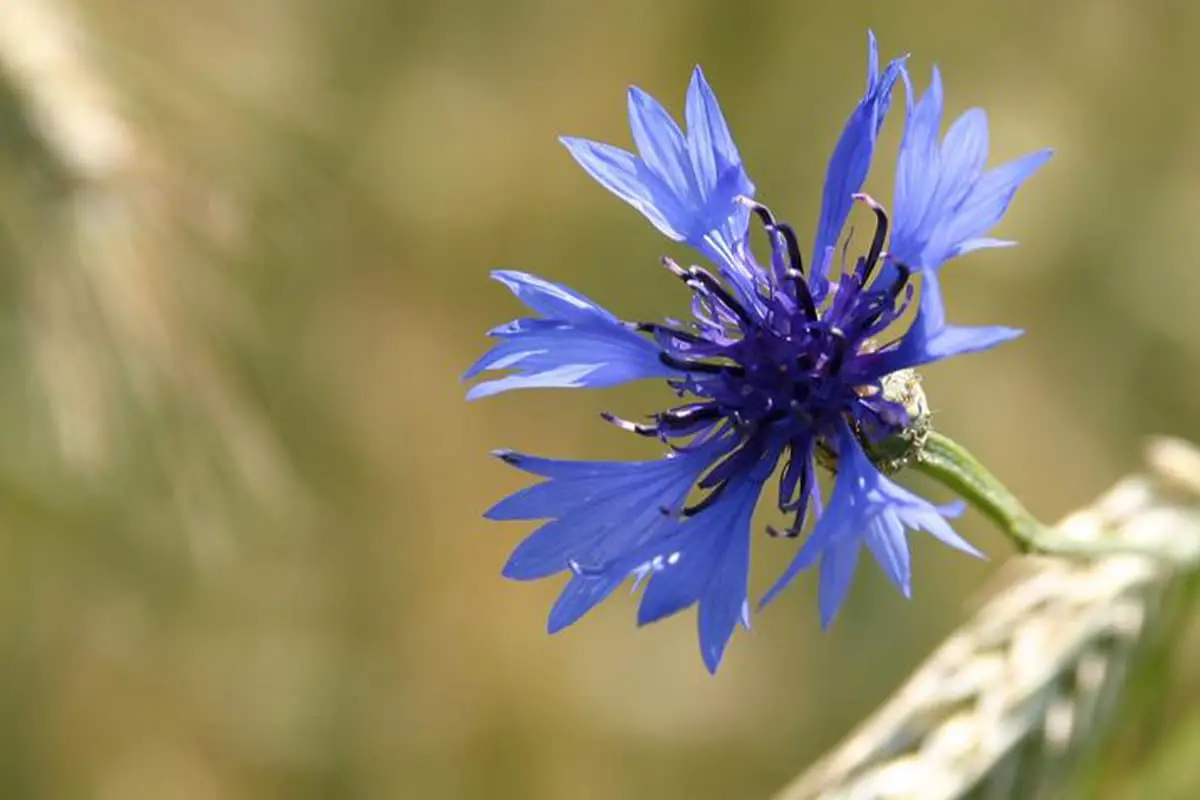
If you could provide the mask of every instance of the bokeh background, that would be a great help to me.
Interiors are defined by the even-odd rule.
[[[940,64],[952,114],[980,104],[991,114],[993,163],[1049,144],[1058,155],[1020,194],[999,233],[1022,246],[963,258],[944,280],[955,322],[1022,326],[1029,334],[1013,345],[927,371],[938,427],[969,445],[1043,517],[1055,520],[1137,466],[1143,436],[1161,431],[1200,440],[1200,277],[1194,250],[1200,207],[1200,103],[1195,103],[1200,7],[1163,0],[936,2],[631,2],[335,0],[5,0],[0,12],[0,600],[0,796],[115,800],[239,798],[747,798],[767,796],[842,737],[958,622],[1008,549],[977,515],[960,528],[994,557],[980,564],[916,538],[916,597],[907,603],[866,566],[836,626],[819,633],[813,580],[805,580],[735,639],[717,678],[703,670],[691,612],[641,631],[632,624],[636,600],[620,594],[565,634],[548,638],[543,623],[558,583],[508,584],[498,570],[528,526],[485,524],[480,512],[524,479],[486,454],[503,446],[563,457],[639,457],[650,451],[599,421],[602,408],[635,416],[662,404],[661,388],[511,395],[467,405],[458,376],[485,348],[484,330],[519,314],[518,304],[486,275],[495,267],[521,268],[565,281],[631,319],[683,309],[680,288],[655,266],[660,255],[688,256],[582,174],[555,140],[565,132],[628,146],[623,90],[636,82],[679,112],[691,65],[705,66],[764,201],[804,232],[813,228],[827,155],[864,82],[866,29],[874,28],[887,58],[907,51],[920,84]],[[900,114],[889,125],[869,187],[887,203]],[[754,585],[761,588],[788,560],[788,544],[756,542]],[[1165,689],[1171,707],[1184,707],[1200,690],[1189,656]]]

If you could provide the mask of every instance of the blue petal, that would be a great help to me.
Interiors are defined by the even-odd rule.
[[[628,94],[628,108],[631,133],[642,161],[672,192],[675,197],[693,200],[697,195],[686,142],[683,134],[674,120],[654,98],[637,87],[630,87]]]
[[[627,470],[631,462],[613,461],[560,460],[526,454],[502,448],[491,453],[506,463],[528,473],[542,477],[567,479],[612,476]],[[536,514],[532,517],[519,517],[522,519],[537,518]]]
[[[934,513],[914,505],[896,507],[896,516],[907,527],[926,531],[943,543],[966,554],[982,559],[987,557],[962,537],[946,522],[946,518],[958,518],[965,510],[965,503],[958,501],[946,505],[933,507]]]
[[[553,330],[500,342],[470,369],[469,377],[483,370],[515,369],[516,374],[480,383],[469,390],[466,396],[469,401],[516,389],[541,388],[604,388],[635,380],[677,376],[678,372],[660,362],[658,347],[618,325],[608,328],[575,328],[564,325]]]
[[[930,86],[914,108],[912,85],[906,70],[904,74],[907,110],[906,123],[896,168],[895,209],[891,246],[894,255],[904,248],[905,242],[913,237],[934,198],[940,171],[939,133],[943,104],[942,82],[939,70],[935,66]],[[911,267],[920,265],[906,261]]]
[[[550,480],[522,489],[498,502],[484,514],[486,518],[497,521],[504,521],[560,518],[598,499],[604,500],[613,493],[622,496],[629,489],[652,483],[660,477],[671,474],[677,463],[669,459],[647,462],[553,462],[564,469],[555,469]],[[525,465],[513,464],[530,471]],[[585,464],[589,471],[582,471]]]
[[[592,609],[608,597],[625,580],[624,576],[581,576],[575,575],[568,583],[554,604],[548,618],[547,629],[550,634],[556,633],[576,622]]]
[[[618,321],[614,315],[584,296],[560,284],[524,272],[509,270],[494,270],[490,276],[506,286],[522,303],[542,317],[580,324],[597,321],[614,323]]]
[[[849,117],[829,163],[824,186],[821,212],[813,247],[813,274],[824,276],[826,268],[826,254],[834,247],[850,213],[853,201],[852,196],[861,190],[869,171],[877,135],[889,108],[892,88],[903,71],[903,59],[893,60],[879,77],[877,44],[872,33],[869,37],[868,82],[866,94]]]
[[[895,515],[881,515],[869,523],[864,531],[864,540],[886,576],[897,586],[905,597],[911,597],[911,558],[903,525]]]
[[[630,88],[628,101],[631,130],[639,156],[604,144],[568,137],[560,139],[575,159],[598,182],[644,214],[659,231],[673,240],[686,242],[714,260],[748,304],[756,298],[756,269],[745,252],[750,212],[735,199],[739,196],[753,197],[755,188],[741,164],[741,159],[715,97],[698,67],[689,85],[686,110],[688,129],[686,136],[657,100],[637,87]]]
[[[837,527],[827,521],[825,524],[818,524],[781,575],[759,601],[759,608],[764,608],[776,599],[794,580],[800,572],[810,568],[830,545],[830,535]],[[841,513],[842,510],[831,507],[827,512],[821,515],[820,519],[825,520],[829,514],[834,512]]]
[[[909,112],[897,164],[895,199],[895,226],[890,245],[893,258],[913,268],[936,269],[948,260],[975,249],[1009,244],[984,236],[1002,218],[1019,186],[1050,158],[1050,150],[1037,152],[985,173],[988,146],[987,115],[980,109],[967,110],[950,128],[939,146],[939,132],[943,108],[941,73],[935,67],[930,86],[914,107],[912,86],[905,75]]]
[[[833,543],[822,552],[818,590],[819,617],[823,629],[828,629],[848,595],[858,563],[859,545],[857,541],[852,539],[844,539]]]
[[[868,31],[868,60],[867,91],[869,92],[874,84],[878,81],[879,69],[879,60],[877,39],[872,29]]]
[[[687,126],[687,145],[697,185],[702,196],[712,195],[717,188],[719,182],[731,169],[740,167],[741,159],[725,119],[714,94],[703,74],[701,67],[696,66],[688,89],[685,115]]]
[[[565,145],[572,156],[591,177],[615,195],[631,205],[646,217],[663,234],[674,241],[685,241],[691,221],[689,212],[668,186],[639,159],[628,152],[610,145],[572,137],[561,137],[560,141]]]
[[[638,462],[571,462],[517,463],[523,468],[541,468],[552,475],[546,482],[520,491],[494,506],[486,515],[494,519],[552,519],[519,544],[502,571],[505,576],[517,580],[532,580],[570,569],[574,561],[584,565],[602,565],[622,558],[653,536],[667,534],[676,523],[663,509],[677,512],[694,483],[726,446],[722,441],[685,454],[657,460]]]
[[[513,370],[514,374],[478,384],[468,391],[467,400],[474,400],[514,389],[531,388],[600,388],[640,379],[676,376],[678,372],[662,363],[658,346],[625,325],[609,312],[583,296],[558,284],[520,272],[500,271],[493,275],[512,290],[528,307],[551,318],[518,320],[489,332],[501,341],[478,360],[463,376],[467,380],[487,370]]]
[[[710,508],[684,522],[668,549],[645,591],[638,615],[638,624],[647,624],[699,603],[698,624],[701,653],[709,672],[716,672],[736,625],[746,617],[749,567],[750,526],[755,506],[765,478],[752,478],[747,476],[728,488],[722,498]]]
[[[851,369],[865,380],[874,379],[901,369],[911,368],[956,356],[986,350],[1023,335],[1021,330],[999,326],[966,327],[947,324],[944,303],[937,274],[933,269],[922,272],[922,292],[917,316],[896,347],[887,349],[861,357]]]
[[[736,625],[748,619],[748,590],[750,525],[758,497],[779,456],[780,445],[771,443],[752,467],[734,476],[721,497],[710,507],[686,520],[666,537],[638,554],[653,574],[643,596],[638,615],[638,624],[647,624],[676,613],[699,602],[698,625],[702,656],[710,672],[716,672]]]
[[[932,253],[946,252],[949,259],[977,249],[1012,246],[1012,242],[987,238],[982,235],[996,225],[1006,212],[1021,184],[1049,160],[1052,154],[1051,150],[1043,150],[1028,155],[990,171],[972,185],[972,190],[933,238],[928,246]]]
[[[828,627],[846,598],[855,571],[860,545],[866,544],[884,572],[906,597],[911,595],[911,560],[904,528],[927,530],[947,544],[974,555],[979,553],[954,532],[942,517],[955,517],[962,512],[962,504],[938,507],[891,481],[870,462],[848,426],[843,425],[838,434],[838,472],[830,505],[785,572],[763,599],[764,604],[774,598],[798,573],[820,559],[819,605],[822,625]]]

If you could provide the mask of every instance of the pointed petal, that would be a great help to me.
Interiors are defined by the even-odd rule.
[[[701,652],[707,667],[715,673],[735,628],[747,620],[750,524],[758,497],[777,461],[782,443],[770,443],[758,461],[733,477],[719,499],[707,508],[683,521],[670,535],[638,552],[636,558],[642,565],[641,569],[653,572],[639,608],[638,625],[648,624],[678,612],[695,603],[699,603],[698,623]],[[631,571],[627,563],[622,571]]]
[[[672,240],[683,241],[687,238],[686,230],[690,215],[669,187],[643,163],[631,154],[609,145],[571,137],[561,137],[560,141],[565,145],[572,156],[593,179],[643,214],[659,231]]]
[[[859,548],[859,541],[854,538],[848,538],[830,546],[822,555],[820,566],[820,575],[818,591],[818,603],[822,629],[828,629],[846,599],[857,567]]]
[[[957,550],[981,559],[986,559],[985,555],[956,532],[943,517],[953,518],[961,515],[966,505],[960,502],[936,508],[937,513],[933,513],[911,506],[902,508],[897,512],[900,519],[910,528],[924,530],[943,543]]]
[[[696,182],[702,196],[711,195],[717,187],[721,178],[730,168],[741,164],[741,159],[719,104],[701,69],[697,65],[688,88],[685,115],[687,127],[687,143]]]
[[[506,449],[494,450],[492,454],[511,466],[534,475],[550,478],[583,478],[608,476],[628,469],[633,462],[611,461],[564,460],[536,456]],[[526,519],[537,517],[520,517]]]
[[[897,162],[894,228],[890,248],[895,258],[911,267],[921,267],[921,225],[934,201],[938,186],[941,162],[938,141],[941,121],[943,100],[940,71],[935,67],[930,85],[913,108],[911,84],[906,75],[905,85],[909,95],[909,112]]]
[[[853,201],[852,196],[861,190],[870,167],[877,135],[888,106],[892,89],[903,70],[903,60],[897,60],[890,63],[881,77],[870,85],[866,95],[849,117],[829,163],[824,186],[821,212],[813,247],[813,272],[821,268],[827,248],[834,245],[849,215]]]
[[[530,581],[570,569],[574,561],[586,567],[599,567],[622,558],[650,542],[669,535],[679,524],[662,510],[681,506],[692,486],[725,445],[719,442],[676,457],[644,462],[598,462],[594,473],[578,473],[578,466],[568,461],[558,477],[510,496],[491,510],[488,516],[501,519],[549,518],[553,520],[540,527],[519,544],[502,571],[506,578]],[[632,570],[617,571],[622,581]]]
[[[762,597],[759,601],[759,608],[763,609],[777,598],[792,582],[802,571],[811,567],[820,555],[827,537],[818,538],[815,530],[797,553],[782,574]]]
[[[736,566],[731,570],[734,577],[743,571],[738,564],[744,550],[733,540],[744,539],[747,570],[750,519],[763,481],[742,476],[727,488],[721,499],[705,510],[685,520],[671,536],[639,554],[637,561],[647,562],[658,559],[658,566],[643,595],[638,614],[638,625],[645,625],[674,614],[702,599],[711,588],[716,576],[726,570],[723,561],[731,551]],[[745,599],[744,586],[739,602]]]
[[[869,524],[863,538],[884,573],[901,591],[905,597],[911,597],[911,558],[905,532],[903,526],[895,516],[886,513],[878,516]]]
[[[709,671],[715,673],[737,625],[747,619],[747,602],[750,556],[750,524],[762,483],[747,485],[745,492],[727,501],[739,503],[737,507],[731,505],[723,527],[726,541],[724,550],[713,570],[701,601],[698,616],[699,641],[703,659]]]
[[[965,245],[970,242],[978,242],[985,233],[997,224],[1006,212],[1022,183],[1048,161],[1052,154],[1051,150],[1042,150],[1028,155],[988,172],[972,186],[972,191],[955,211],[952,219],[932,242],[931,249],[935,251],[946,251],[951,258],[966,252]]]
[[[597,508],[592,504],[592,513],[586,517],[575,516],[554,520],[543,525],[519,543],[502,569],[501,574],[510,580],[525,581],[541,579],[570,569],[571,562],[593,549],[598,539],[607,533],[613,525],[613,517],[605,515],[602,508]]]
[[[710,539],[700,541],[698,536],[692,538],[696,541],[679,543],[680,549],[667,552],[661,556],[663,567],[651,577],[643,594],[637,613],[637,625],[644,626],[673,615],[689,607],[699,599],[708,578],[715,542]]]
[[[799,573],[812,567],[829,548],[835,547],[838,540],[855,535],[852,526],[857,522],[845,498],[848,482],[839,480],[835,485],[834,495],[827,513],[822,514],[819,509],[820,503],[819,493],[813,495],[815,516],[819,517],[812,531],[785,570],[759,601],[759,609],[764,608],[772,602],[792,583]]]
[[[599,321],[616,322],[617,318],[598,304],[581,294],[561,284],[524,272],[512,270],[495,270],[490,274],[493,278],[506,286],[523,304],[543,317],[578,323]]]
[[[669,187],[680,205],[689,210],[693,210],[697,207],[696,197],[697,193],[692,185],[686,142],[676,122],[654,98],[637,87],[630,87],[628,94],[628,107],[631,132],[640,156],[645,165]]]
[[[954,176],[953,185],[939,200],[946,209],[953,208],[959,204],[970,188],[974,186],[982,174],[987,159],[989,147],[988,122],[986,112],[976,107],[964,113],[951,125],[944,139],[941,150],[941,168],[946,175]]]
[[[488,370],[514,370],[515,374],[478,384],[468,391],[467,400],[474,400],[514,389],[531,388],[600,388],[640,379],[670,377],[680,373],[661,362],[659,346],[628,327],[609,312],[582,295],[556,283],[516,271],[499,271],[493,274],[530,308],[551,318],[518,320],[493,330],[490,335],[501,340],[466,371],[464,381]]]
[[[1023,332],[1017,329],[1000,326],[965,327],[946,324],[944,301],[937,272],[925,269],[922,273],[923,284],[917,316],[896,347],[863,357],[853,368],[865,376],[880,377],[899,370],[924,365],[955,356],[982,351],[1019,337]]]
[[[983,172],[988,150],[988,124],[985,112],[972,108],[956,120],[939,146],[938,135],[942,111],[942,90],[940,74],[935,68],[930,87],[910,113],[897,162],[894,229],[889,248],[894,259],[913,268],[936,269],[950,259],[975,249],[1000,245],[999,241],[984,236],[1001,219],[1020,184],[1049,159],[1050,151],[1036,152],[989,172]],[[906,81],[910,104],[912,86]]]
[[[1001,239],[989,237],[977,237],[979,238],[968,239],[956,248],[956,255],[963,255],[977,250],[999,248],[1008,248],[1016,246],[1017,242],[1010,240]]]
[[[661,363],[657,346],[634,333],[619,326],[579,328],[564,326],[550,331],[507,339],[485,354],[468,372],[468,377],[485,370],[514,369],[517,373],[475,385],[465,395],[469,401],[516,389],[543,388],[605,388],[636,380],[677,376],[679,372]]]
[[[623,581],[623,577],[611,576],[586,577],[574,576],[568,583],[553,606],[549,615],[547,627],[548,633],[554,634],[573,624],[609,596]]]
[[[867,83],[867,90],[868,92],[877,81],[879,73],[879,57],[877,40],[873,30],[868,30],[868,60]]]

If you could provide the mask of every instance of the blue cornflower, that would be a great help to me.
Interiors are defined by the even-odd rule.
[[[870,38],[867,89],[848,119],[828,167],[809,270],[794,230],[752,199],[754,190],[715,97],[698,67],[688,88],[685,134],[654,99],[634,87],[629,94],[630,121],[638,156],[594,141],[563,139],[570,153],[598,182],[639,210],[668,238],[689,244],[715,263],[718,273],[664,259],[666,269],[692,291],[692,321],[625,322],[575,291],[514,270],[493,273],[536,315],[491,330],[499,342],[466,373],[509,369],[507,376],[479,383],[467,395],[473,399],[520,387],[592,388],[645,378],[663,378],[683,402],[638,424],[605,413],[604,418],[623,430],[667,444],[666,457],[645,461],[563,461],[500,451],[504,461],[545,480],[501,501],[486,513],[493,520],[549,520],[520,544],[503,569],[506,577],[530,581],[566,571],[572,575],[550,614],[551,633],[572,624],[629,578],[645,586],[637,616],[643,625],[697,604],[702,656],[714,672],[736,626],[749,624],[748,581],[751,518],[766,483],[781,462],[777,506],[791,521],[771,535],[800,536],[812,508],[812,532],[763,603],[772,599],[802,570],[820,561],[820,619],[829,625],[849,588],[862,544],[905,595],[912,593],[906,529],[922,529],[963,552],[979,554],[945,522],[962,511],[960,506],[935,506],[895,484],[885,474],[905,464],[928,422],[911,367],[1002,343],[1019,333],[1007,328],[963,328],[947,325],[935,271],[945,259],[992,242],[979,238],[1000,216],[1019,183],[1036,167],[1035,156],[982,175],[984,118],[970,111],[939,147],[940,83],[913,110],[910,96],[897,197],[897,229],[888,252],[889,219],[881,205],[861,192],[897,79],[909,82],[902,59],[880,70],[874,37]],[[877,228],[864,254],[850,261],[835,249],[856,200],[873,211]],[[762,267],[749,248],[751,216],[760,219],[770,245],[770,261]],[[830,467],[837,475],[828,507],[822,514],[816,464]],[[897,324],[914,299],[917,279],[924,284],[915,320],[905,330]]]

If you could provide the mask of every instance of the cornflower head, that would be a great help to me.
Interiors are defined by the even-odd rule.
[[[772,536],[797,537],[810,530],[788,568],[760,601],[767,604],[804,569],[819,564],[819,618],[827,627],[847,595],[863,545],[905,596],[912,594],[907,530],[920,529],[964,553],[980,554],[945,521],[962,513],[962,503],[935,506],[887,477],[914,459],[928,432],[928,413],[914,368],[946,357],[991,348],[1021,333],[1005,327],[965,328],[948,324],[936,274],[946,260],[971,250],[1005,243],[982,237],[1000,219],[1019,185],[1050,156],[1040,152],[986,173],[987,123],[982,111],[968,111],[939,142],[942,95],[939,74],[916,105],[903,58],[880,68],[875,38],[870,36],[866,91],[847,121],[828,166],[819,217],[807,265],[796,231],[759,202],[714,94],[698,67],[686,92],[686,134],[656,100],[635,87],[629,90],[629,118],[637,154],[585,139],[562,138],[570,154],[601,185],[636,208],[666,237],[692,246],[716,268],[661,263],[692,295],[691,321],[626,322],[577,292],[520,271],[493,272],[534,314],[491,330],[498,342],[465,375],[506,369],[508,374],[478,383],[467,393],[473,399],[517,388],[597,388],[642,379],[664,379],[681,402],[638,423],[603,414],[611,425],[666,447],[663,457],[642,461],[568,461],[499,450],[501,460],[545,480],[503,499],[485,513],[491,520],[548,520],[517,547],[502,572],[509,578],[530,581],[566,571],[571,576],[549,615],[551,633],[571,625],[628,579],[645,586],[636,618],[645,625],[697,604],[701,656],[714,672],[738,623],[749,626],[748,579],[752,516],[768,481],[780,465],[775,504],[788,522],[767,529]],[[895,227],[882,205],[862,191],[897,81],[905,85],[908,115],[898,161]],[[861,255],[838,243],[856,201],[874,214],[875,233]],[[761,228],[770,256],[761,264],[749,246],[753,218]],[[828,506],[822,510],[818,464],[835,476]],[[914,301],[918,307],[907,327],[900,320]]]

